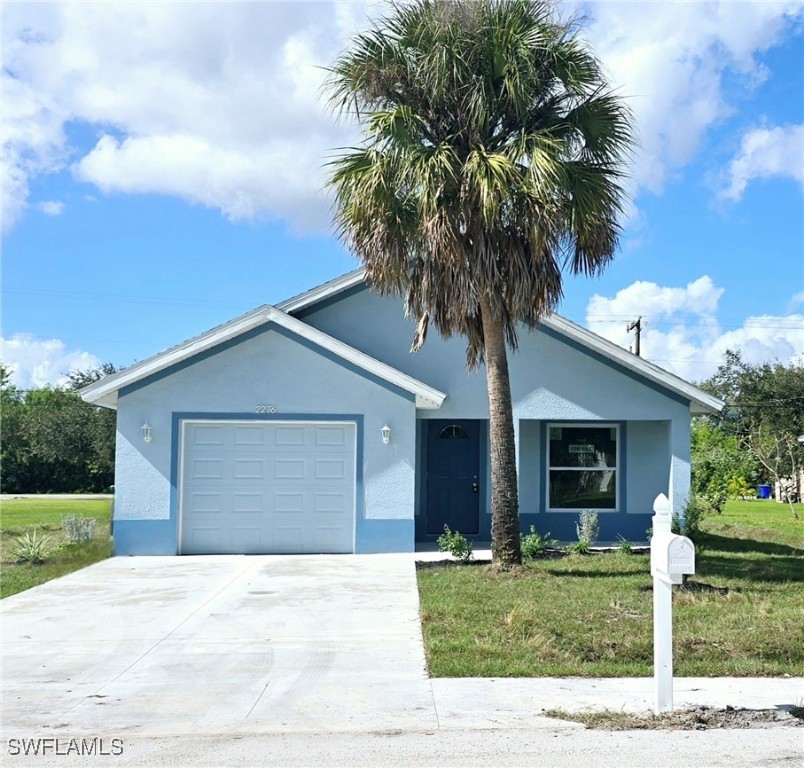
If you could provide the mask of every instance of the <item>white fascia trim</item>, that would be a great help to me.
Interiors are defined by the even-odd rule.
[[[590,331],[558,315],[554,314],[540,320],[544,325],[605,356],[640,375],[682,396],[690,401],[690,409],[693,414],[720,413],[725,405],[723,401],[705,392],[696,386],[643,359]]]
[[[277,304],[276,308],[286,313],[292,313],[306,308],[311,305],[324,300],[363,282],[365,275],[365,268],[361,268],[329,281],[310,290]]]
[[[266,305],[249,314],[157,355],[116,374],[104,378],[82,390],[80,394],[85,401],[115,409],[119,390],[269,322],[273,322],[320,347],[327,350],[378,377],[414,395],[417,407],[427,409],[438,409],[446,398],[446,394],[326,334],[274,307]]]
[[[396,369],[293,317],[276,307],[269,307],[267,314],[269,320],[276,323],[297,335],[325,349],[376,376],[416,396],[417,408],[438,409],[446,398],[446,394]]]

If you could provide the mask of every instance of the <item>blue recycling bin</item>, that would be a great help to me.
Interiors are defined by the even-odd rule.
[[[771,499],[771,485],[767,484],[762,484],[757,486],[757,495],[759,499]]]

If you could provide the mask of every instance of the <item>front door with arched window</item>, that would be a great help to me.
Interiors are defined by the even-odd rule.
[[[480,466],[480,422],[475,420],[428,420],[427,461],[426,531],[428,535],[438,535],[444,532],[444,526],[466,535],[479,534],[479,518],[481,489]]]

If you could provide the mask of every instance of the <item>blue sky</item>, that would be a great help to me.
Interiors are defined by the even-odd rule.
[[[66,371],[107,361],[126,366],[257,306],[281,300],[357,266],[332,235],[322,166],[331,149],[356,141],[353,126],[334,123],[320,100],[321,70],[379,7],[360,2],[268,3],[113,3],[5,4],[3,8],[3,128],[2,355],[21,387],[57,383]],[[584,33],[637,116],[641,145],[629,182],[633,199],[617,259],[600,279],[567,278],[560,313],[627,347],[626,321],[644,315],[643,356],[694,381],[711,374],[727,348],[740,348],[748,360],[804,360],[804,12],[800,3],[663,3],[565,3],[562,10],[586,14]]]

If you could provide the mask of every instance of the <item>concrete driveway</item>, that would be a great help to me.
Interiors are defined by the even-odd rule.
[[[2,601],[2,716],[5,738],[63,733],[137,734],[378,730],[406,728],[426,729],[438,726],[420,632],[414,562],[410,555],[369,555],[365,556],[248,556],[114,558]]]

